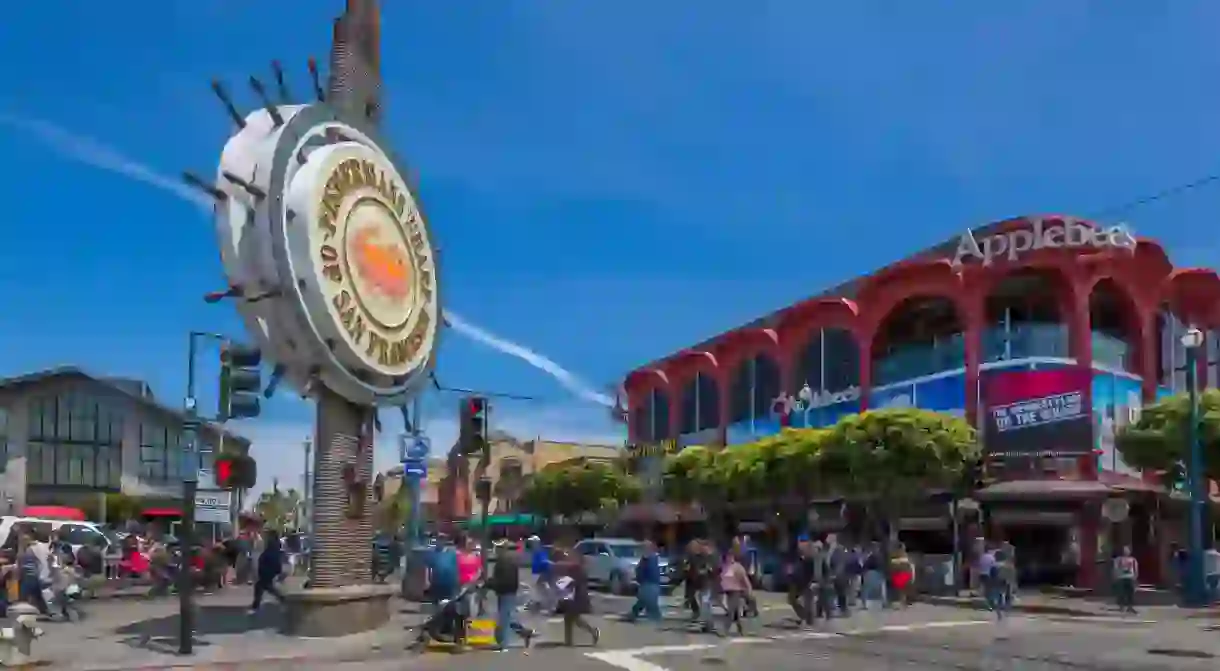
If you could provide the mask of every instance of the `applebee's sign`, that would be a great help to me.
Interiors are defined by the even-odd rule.
[[[1025,252],[1047,248],[1115,248],[1133,250],[1137,243],[1136,238],[1125,225],[1098,227],[1084,221],[1068,218],[1056,219],[1030,218],[1026,227],[977,239],[969,229],[960,237],[953,261],[953,266],[958,267],[971,260],[976,260],[986,267],[995,260],[1018,261]]]
[[[772,403],[772,411],[775,416],[781,418],[787,417],[796,412],[802,412],[847,402],[859,400],[862,390],[857,386],[851,386],[843,390],[834,392],[824,390],[814,391],[806,384],[795,397],[782,392]]]

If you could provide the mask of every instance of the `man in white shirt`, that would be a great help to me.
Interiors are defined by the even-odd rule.
[[[1205,551],[1204,556],[1204,568],[1208,597],[1209,602],[1215,602],[1220,599],[1220,551],[1214,546]]]

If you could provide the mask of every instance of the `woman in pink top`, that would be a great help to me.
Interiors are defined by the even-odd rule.
[[[719,582],[721,590],[725,597],[727,615],[725,633],[729,633],[729,628],[735,625],[739,635],[744,635],[742,616],[743,609],[745,604],[752,593],[752,586],[748,573],[734,552],[729,552],[725,556],[720,572]]]
[[[477,580],[481,572],[482,564],[482,560],[478,552],[473,549],[473,543],[458,553],[457,560],[458,574],[459,582],[463,587]]]

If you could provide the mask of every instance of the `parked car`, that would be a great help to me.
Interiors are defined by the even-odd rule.
[[[765,551],[758,554],[759,568],[757,580],[759,589],[771,592],[783,592],[787,590],[792,568],[791,563],[778,554],[773,552]]]
[[[633,539],[625,538],[597,538],[581,541],[574,546],[574,551],[580,555],[591,586],[603,586],[613,594],[626,594],[633,590],[635,585],[635,568],[643,554],[644,544]],[[669,587],[670,579],[669,563],[665,557],[660,557],[661,579],[663,588]]]

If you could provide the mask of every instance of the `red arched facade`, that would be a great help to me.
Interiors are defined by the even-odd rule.
[[[749,327],[725,333],[696,349],[687,350],[630,373],[624,383],[629,413],[635,413],[652,388],[663,390],[670,403],[669,437],[678,436],[681,414],[677,408],[684,385],[700,372],[710,375],[719,386],[721,436],[727,427],[730,377],[738,364],[762,352],[772,355],[779,364],[784,389],[792,390],[797,359],[810,334],[819,329],[840,328],[852,334],[860,351],[861,408],[867,408],[872,376],[872,346],[887,316],[910,297],[935,297],[951,301],[964,328],[968,418],[977,417],[977,380],[981,358],[986,299],[999,282],[1015,272],[1033,269],[1053,278],[1057,286],[1061,321],[1067,325],[1070,355],[1082,366],[1093,366],[1090,295],[1104,281],[1122,297],[1136,372],[1143,378],[1145,401],[1151,401],[1156,393],[1159,340],[1157,317],[1165,305],[1184,321],[1205,329],[1220,328],[1220,280],[1215,271],[1202,269],[1174,269],[1160,243],[1140,237],[1134,249],[1101,248],[1046,248],[1028,251],[1015,262],[997,260],[988,265],[966,263],[955,268],[947,258],[909,259],[862,279],[853,298],[816,298],[792,306],[777,314],[768,327]],[[1017,217],[985,228],[988,236],[1028,226],[1030,219]],[[1075,217],[1041,217],[1046,226],[1067,220],[1079,222]],[[1200,361],[1200,380],[1205,380],[1205,361]],[[633,441],[635,423],[628,421]]]

